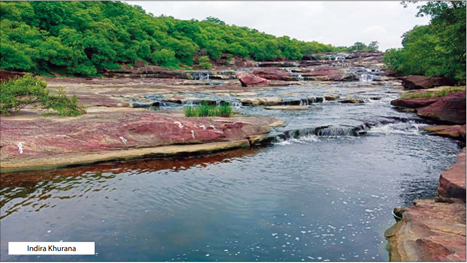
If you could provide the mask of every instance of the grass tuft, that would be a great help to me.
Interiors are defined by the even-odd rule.
[[[222,103],[218,106],[214,105],[210,105],[206,103],[202,103],[197,107],[186,107],[185,110],[185,116],[188,117],[202,117],[213,116],[230,117],[232,114],[232,107],[227,103]]]

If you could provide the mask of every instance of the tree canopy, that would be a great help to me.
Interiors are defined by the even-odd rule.
[[[388,67],[399,73],[406,75],[414,74],[432,76],[442,76],[451,78],[460,81],[465,81],[466,73],[466,3],[459,1],[430,1],[418,6],[419,11],[417,16],[431,16],[430,24],[425,26],[416,26],[412,30],[405,33],[402,37],[402,42],[403,48],[399,49],[392,49],[388,50],[383,58]],[[416,1],[410,1],[402,3],[405,5]]]
[[[105,68],[118,68],[120,63],[132,63],[135,59],[169,68],[191,67],[198,56],[206,56],[210,59],[218,59],[224,54],[231,56],[248,57],[261,61],[279,58],[300,59],[305,55],[320,52],[329,52],[372,49],[361,42],[358,46],[346,47],[337,47],[316,42],[301,41],[287,37],[278,37],[245,27],[229,25],[215,17],[209,17],[202,21],[194,20],[179,20],[169,16],[154,17],[151,13],[146,13],[141,7],[113,1],[72,1],[68,2],[52,1],[43,2],[32,1],[30,2],[0,2],[1,28],[1,43],[0,52],[2,69],[47,73],[53,72],[62,74],[87,76],[99,74]]]

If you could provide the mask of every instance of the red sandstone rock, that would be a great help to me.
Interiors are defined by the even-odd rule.
[[[265,86],[270,85],[271,81],[254,75],[246,72],[238,72],[236,76],[244,87],[248,86],[249,85],[260,85]]]
[[[413,206],[394,209],[394,213],[403,218],[391,228],[386,231],[385,235],[389,242],[390,261],[466,261],[466,206],[465,201],[466,193],[465,189],[466,173],[466,150],[465,147],[458,156],[456,163],[442,173],[437,192],[440,197],[434,200],[415,200]]]
[[[466,129],[466,125],[461,126],[459,125],[435,125],[433,126],[427,126],[422,128],[425,130],[433,133],[436,135],[454,138],[457,139],[465,140]]]
[[[399,99],[391,101],[391,104],[395,106],[409,108],[415,108],[417,111],[417,115],[427,118],[437,122],[443,123],[462,124],[466,123],[466,91],[458,91],[456,92],[452,92],[445,96],[441,97],[414,98],[410,99]]]
[[[440,97],[438,101],[427,106],[422,108],[417,109],[417,113],[419,116],[429,118],[438,121],[451,123],[458,124],[466,124],[466,95],[465,91],[459,91],[450,93],[446,96]]]
[[[438,101],[440,99],[436,97],[433,98],[429,97],[426,98],[422,98],[402,99],[391,100],[391,105],[398,107],[409,108],[414,108],[412,109],[418,108],[425,107]]]
[[[311,72],[303,73],[302,76],[305,77],[311,77],[321,81],[340,81],[344,80],[345,73],[345,69],[333,67],[325,66],[327,67],[318,67],[312,71]]]
[[[466,261],[466,227],[465,223],[466,211],[465,203],[461,201],[453,202],[438,202],[434,200],[416,200],[413,206],[406,207],[398,209],[397,213],[402,215],[402,220],[397,222],[395,226],[388,230],[385,234],[389,241],[390,261],[423,261],[427,262],[440,261]]]
[[[288,72],[282,69],[278,68],[261,68],[263,69],[258,69],[253,71],[253,74],[262,78],[270,80],[281,80],[288,81],[295,80],[295,78]]]
[[[462,152],[458,156],[455,164],[454,164],[442,173],[439,183],[437,191],[438,195],[445,197],[452,198],[457,198],[462,199],[465,203],[466,197],[466,149],[464,148]]]
[[[403,77],[401,78],[403,87],[408,90],[415,89],[428,89],[433,87],[442,86],[447,86],[454,85],[453,81],[446,78],[440,77],[428,77],[417,75],[408,75],[410,76]]]
[[[18,163],[32,161],[37,163],[48,158],[62,158],[58,161],[66,164],[68,157],[85,156],[92,153],[99,153],[173,145],[236,141],[248,139],[252,135],[256,135],[269,132],[268,127],[261,125],[256,125],[253,118],[248,119],[251,123],[238,120],[234,118],[215,118],[211,120],[207,118],[172,117],[154,112],[107,112],[97,114],[91,113],[75,118],[48,118],[22,119],[2,118],[1,127],[0,149],[1,167],[5,168],[8,163]],[[18,143],[22,142],[23,154],[20,153]]]

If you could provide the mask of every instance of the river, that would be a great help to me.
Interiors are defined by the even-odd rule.
[[[388,102],[400,96],[392,86],[342,84],[331,85],[277,87],[255,91],[261,96],[278,96],[294,100],[312,96],[321,97],[326,93],[339,93],[342,97],[351,96],[365,100],[364,104],[343,104],[333,101],[310,104],[307,110],[298,111],[268,110],[257,107],[242,107],[237,109],[241,114],[272,116],[286,121],[288,125],[272,130],[278,137],[266,146],[187,158],[151,159],[103,163],[89,166],[43,171],[2,174],[1,199],[1,260],[14,261],[300,261],[389,261],[384,232],[396,222],[391,212],[394,207],[411,204],[414,199],[434,197],[440,173],[453,163],[460,149],[455,140],[428,135],[420,129],[427,123],[414,114],[395,110]],[[7,241],[81,241],[96,242],[96,256],[10,256],[7,252]],[[220,99],[211,93],[192,95]]]

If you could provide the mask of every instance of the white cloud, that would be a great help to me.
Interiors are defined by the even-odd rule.
[[[286,35],[300,40],[311,41],[317,41],[338,46],[349,46],[358,41],[368,43],[374,40],[379,41],[381,50],[394,47],[401,47],[401,35],[415,26],[428,24],[429,18],[415,18],[417,12],[415,4],[405,8],[398,2],[365,2],[297,1],[280,2],[276,1],[210,1],[184,2],[178,1],[170,2],[166,1],[142,2],[133,1],[129,4],[136,4],[141,6],[147,11],[157,16],[162,14],[185,20],[192,19],[202,20],[209,16],[217,17],[227,23],[254,28],[264,32],[278,36]]]

